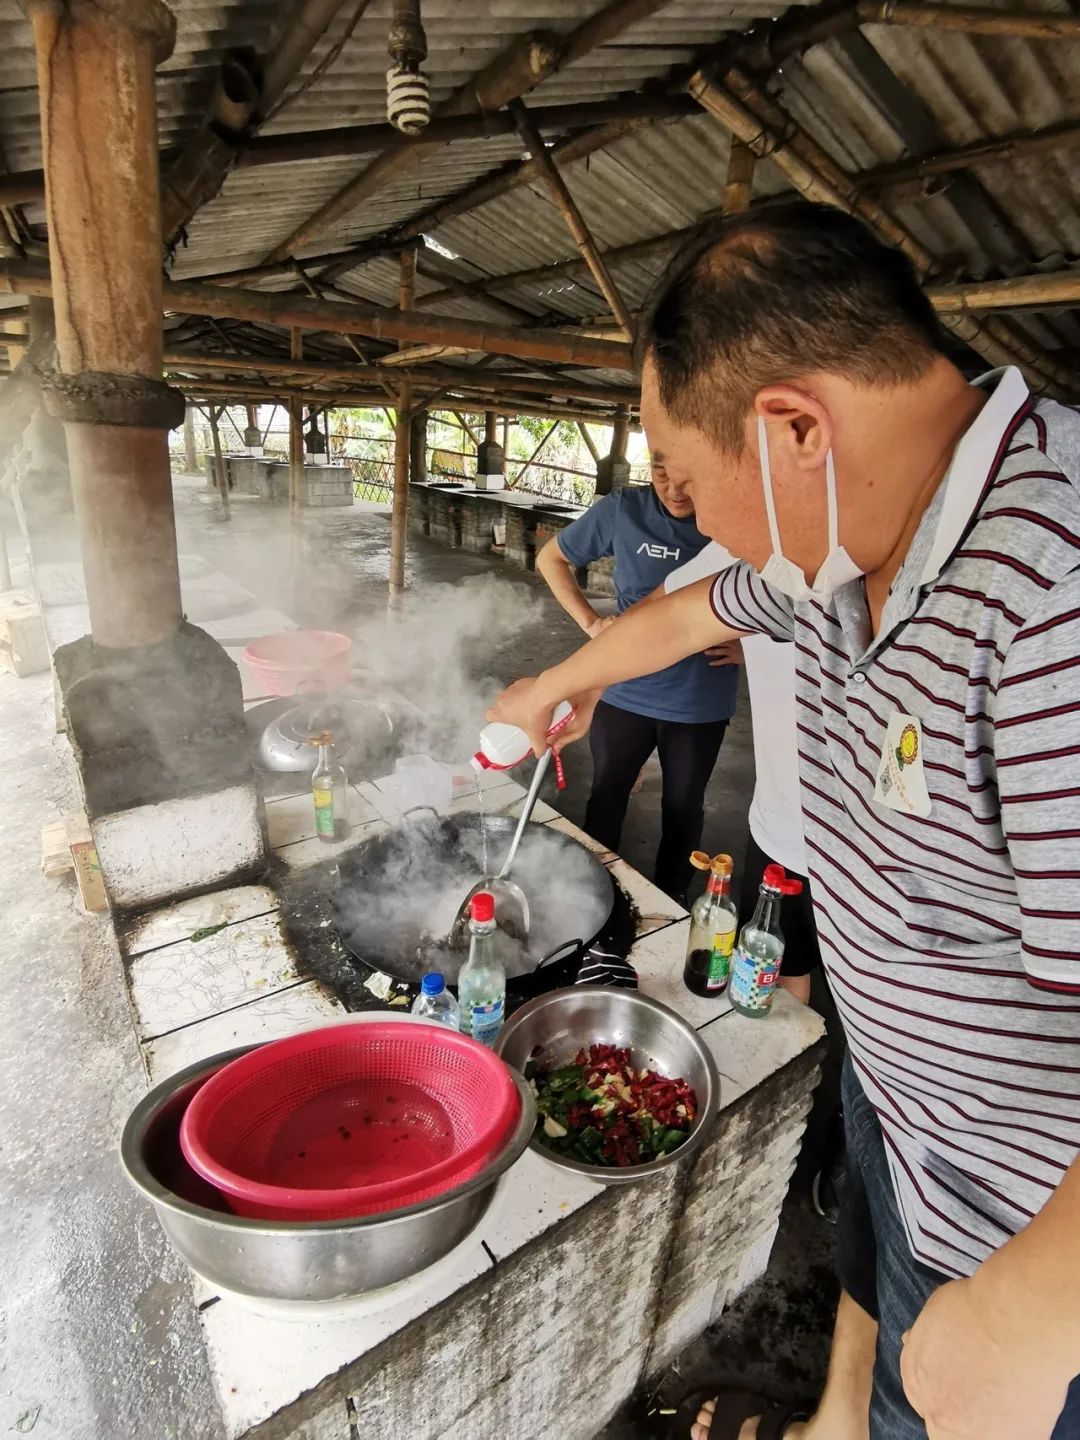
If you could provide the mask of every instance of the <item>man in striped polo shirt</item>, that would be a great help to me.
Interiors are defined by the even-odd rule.
[[[642,327],[642,422],[670,474],[687,476],[701,528],[745,563],[624,616],[562,665],[508,690],[494,714],[524,726],[542,749],[545,719],[558,699],[576,696],[585,725],[592,691],[753,631],[795,642],[804,823],[821,950],[852,1052],[845,1093],[851,1203],[841,1221],[841,1300],[828,1383],[817,1414],[804,1423],[732,1393],[704,1401],[690,1433],[698,1440],[1070,1440],[1080,1431],[1080,1141],[1080,413],[1033,396],[1011,368],[970,385],[956,368],[910,265],[847,215],[797,202],[734,219],[674,263]]]

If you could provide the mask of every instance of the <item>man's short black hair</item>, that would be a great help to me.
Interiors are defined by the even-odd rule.
[[[868,385],[888,386],[916,381],[946,347],[943,333],[911,263],[901,251],[883,244],[862,221],[836,208],[800,201],[773,204],[717,223],[693,239],[668,267],[646,310],[638,335],[638,361],[650,356],[657,367],[661,402],[676,421],[699,429],[729,453],[742,451],[745,420],[759,389],[771,383],[794,383],[813,372],[831,372]]]

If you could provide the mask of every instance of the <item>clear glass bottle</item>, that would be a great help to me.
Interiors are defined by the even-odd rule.
[[[501,1029],[505,1016],[506,975],[498,950],[493,896],[488,892],[478,892],[472,899],[469,925],[470,935],[469,956],[458,977],[458,989],[461,1031],[484,1045],[492,1045]]]
[[[313,737],[310,743],[319,747],[319,757],[311,777],[317,835],[321,841],[331,843],[345,838],[348,830],[348,779],[345,769],[332,755],[333,736],[329,730]]]
[[[706,997],[717,997],[722,994],[730,976],[730,959],[735,940],[738,921],[737,911],[730,894],[733,863],[730,855],[720,854],[710,859],[705,852],[696,851],[690,856],[694,868],[709,870],[708,886],[692,907],[690,930],[683,980],[687,988],[694,993]]]
[[[780,909],[783,896],[798,894],[802,889],[802,881],[788,878],[782,865],[769,864],[764,871],[757,904],[752,919],[743,926],[734,955],[729,997],[736,1012],[749,1018],[765,1018],[769,1013],[779,979],[784,948],[784,941],[780,923]]]
[[[420,993],[411,1008],[411,1013],[418,1018],[445,1025],[455,1030],[459,1030],[459,1004],[447,989],[443,975],[438,972],[429,972],[423,975],[421,982]]]

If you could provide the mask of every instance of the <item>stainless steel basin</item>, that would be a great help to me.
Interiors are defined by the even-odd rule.
[[[240,1295],[273,1300],[312,1301],[340,1300],[378,1290],[412,1276],[443,1257],[481,1221],[494,1198],[497,1181],[525,1151],[536,1123],[532,1092],[518,1074],[513,1075],[522,1101],[522,1117],[507,1145],[488,1170],[438,1199],[382,1215],[322,1222],[291,1223],[244,1219],[229,1212],[220,1194],[187,1166],[179,1145],[179,1125],[184,1112],[197,1090],[221,1067],[254,1047],[249,1046],[214,1056],[177,1073],[148,1093],[128,1118],[121,1141],[121,1160],[130,1181],[152,1202],[162,1228],[181,1257],[204,1279]]]
[[[556,1067],[570,1062],[579,1049],[598,1042],[629,1049],[635,1068],[651,1068],[664,1075],[683,1078],[696,1090],[699,1112],[685,1142],[673,1152],[647,1164],[624,1167],[594,1166],[556,1153],[535,1138],[530,1147],[547,1162],[609,1185],[642,1180],[686,1159],[704,1143],[716,1119],[719,1103],[720,1080],[711,1052],[695,1029],[668,1007],[637,992],[587,984],[548,992],[527,1003],[510,1018],[499,1035],[495,1049],[509,1065],[520,1072],[531,1058]]]

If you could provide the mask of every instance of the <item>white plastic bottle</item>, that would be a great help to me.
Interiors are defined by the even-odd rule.
[[[532,753],[532,746],[526,733],[518,727],[498,722],[486,726],[480,733],[480,747],[470,762],[476,770],[509,770],[524,762]],[[567,701],[563,701],[555,708],[547,734],[548,739],[554,738],[573,718],[575,708]]]
[[[458,977],[461,1031],[483,1044],[493,1046],[505,1017],[506,974],[498,952],[493,896],[489,892],[481,891],[472,897],[471,906],[469,956]]]
[[[411,1013],[420,1019],[445,1025],[455,1030],[459,1029],[459,1004],[446,988],[443,975],[438,972],[428,972],[423,975],[421,982],[420,993],[411,1008]]]

